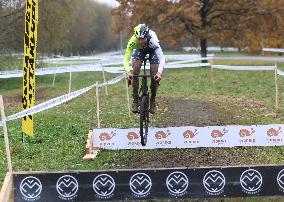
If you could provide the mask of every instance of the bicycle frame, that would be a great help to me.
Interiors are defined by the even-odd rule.
[[[142,78],[142,82],[140,90],[139,102],[140,114],[140,130],[141,142],[142,146],[145,146],[147,141],[148,130],[149,116],[149,94],[148,90],[147,79],[148,77],[152,77],[152,75],[147,75],[146,72],[146,64],[147,58],[145,58],[143,62],[144,62],[144,64],[143,75],[134,75],[134,77]],[[142,94],[141,92],[142,90]]]
[[[146,60],[147,60],[146,58],[143,62],[144,64],[143,75],[133,75],[133,77],[142,78],[142,83],[140,89],[140,93],[142,90],[142,93],[140,97],[145,96],[149,96],[147,81],[148,76],[149,77],[152,77],[152,75],[147,75],[146,72]]]

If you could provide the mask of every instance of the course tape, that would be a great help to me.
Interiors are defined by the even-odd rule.
[[[21,70],[13,70],[11,71],[1,71],[0,74],[0,78],[11,78],[22,77],[23,75],[23,71]]]
[[[202,58],[195,55],[165,55],[167,60],[174,60],[174,62],[168,62],[165,68],[177,68],[196,67],[200,67],[211,66],[207,63],[201,63],[187,64],[185,63],[195,62],[203,60],[218,59],[230,59],[241,60],[252,59],[256,60],[279,61],[281,60],[279,58],[265,57],[216,57],[213,55],[208,55],[208,57]],[[80,64],[72,66],[66,66],[54,68],[45,68],[37,69],[36,75],[44,75],[61,73],[74,72],[97,71],[102,71],[101,64]],[[116,56],[118,61],[116,63],[113,58],[111,59],[105,58],[102,65],[105,67],[105,71],[111,73],[122,73],[123,69],[121,68],[122,62],[121,56]],[[238,70],[274,70],[275,66],[240,66],[218,65],[213,65],[213,68],[223,69]],[[0,79],[5,78],[22,77],[22,71],[13,70],[11,71],[4,71],[0,72]],[[60,58],[56,60],[60,60],[58,61],[64,60],[68,60],[80,59],[75,57],[73,58]],[[87,60],[89,58],[87,57],[81,59]],[[149,69],[149,65],[146,65],[147,69]],[[51,59],[49,60],[55,61],[55,59]],[[91,60],[94,57],[89,57]],[[97,59],[99,57],[95,57]]]
[[[175,64],[177,65],[168,64],[164,67],[170,69],[181,68],[186,68],[201,67],[206,67],[210,66],[210,63],[192,63],[190,64]]]
[[[272,52],[277,52],[284,53],[284,49],[282,48],[263,48],[263,51]]]
[[[275,70],[275,66],[236,66],[220,65],[212,65],[213,68],[220,69],[235,70]]]
[[[37,69],[35,73],[37,76],[41,75],[60,74],[58,73],[81,72],[100,71],[102,71],[102,69],[101,65],[82,65],[80,66],[70,66],[54,68],[41,68]],[[18,70],[14,70],[12,71],[4,71],[0,72],[0,78],[11,78],[22,77],[23,75],[22,71]],[[104,71],[111,73],[118,73],[122,71],[121,67],[109,67],[104,69],[106,70]]]
[[[76,72],[85,72],[98,71],[102,71],[102,69],[101,65],[80,65],[82,66],[77,66],[54,68],[41,68],[37,69],[36,74],[37,76],[63,73]],[[210,64],[208,63],[201,63],[181,64],[174,64],[170,63],[165,66],[165,68],[178,68],[195,67],[199,67],[210,66]],[[0,72],[0,79],[21,77],[23,76],[22,71],[18,70],[15,70],[11,71],[4,71]],[[122,63],[110,63],[104,65],[104,71],[110,73],[121,73],[125,71],[120,67],[105,67],[108,65],[122,65]],[[150,69],[149,65],[146,65],[146,69]],[[189,61],[181,61],[185,63]]]
[[[95,84],[89,86],[84,88],[61,96],[50,100],[43,103],[37,105],[28,109],[12,115],[7,117],[6,118],[0,122],[0,126],[5,120],[5,122],[10,121],[21,118],[25,116],[31,115],[45,110],[56,106],[68,101],[72,99],[77,97],[82,94],[85,93],[90,90],[97,85]],[[102,84],[99,84],[98,87],[102,87],[102,86],[114,84],[125,78],[125,74],[122,74]]]
[[[235,61],[239,60],[243,61],[247,60],[260,61],[266,61],[275,63],[276,62],[284,62],[284,57],[267,56],[262,57],[260,56],[216,56],[215,55],[214,60],[237,60]]]
[[[277,74],[281,76],[284,76],[284,72],[280,70],[277,70]]]
[[[98,71],[102,71],[102,69],[101,65],[83,65],[79,66],[66,67],[54,68],[45,68],[37,69],[36,74],[37,76],[42,75],[46,75],[63,73],[72,72],[77,72]],[[209,63],[186,63],[189,62],[199,61],[201,60],[210,59],[209,57],[207,58],[202,58],[182,61],[169,63],[164,67],[166,68],[170,68],[174,69],[177,68],[181,68],[202,67],[211,66],[211,64]],[[274,70],[276,66],[239,66],[217,65],[213,65],[213,68],[219,69],[238,70]],[[22,71],[21,71],[15,70],[17,71],[4,71],[0,72],[0,78],[9,78],[22,77]],[[104,71],[110,73],[122,73],[124,72],[121,67],[105,67],[108,65],[120,65],[123,63],[111,63],[103,65],[105,66]],[[149,63],[147,66],[146,64],[146,69],[150,68]]]
[[[172,62],[166,63],[169,65],[183,64],[184,63],[196,62],[204,60],[210,60],[214,58],[212,57],[204,57],[202,58],[197,58],[186,60]]]
[[[122,129],[116,128],[93,129],[92,139],[93,141],[93,147],[96,147],[113,150],[120,149],[145,149],[168,148],[186,148],[209,147],[224,147],[247,146],[284,146],[284,124],[272,124],[270,125],[238,125],[216,126],[195,127],[195,126],[174,127],[162,128],[149,128],[146,146],[142,147],[141,143],[139,128]]]

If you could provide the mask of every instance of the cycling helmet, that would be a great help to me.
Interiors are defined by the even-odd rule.
[[[149,33],[149,29],[148,26],[147,26],[144,24],[141,24],[137,25],[134,29],[134,34],[136,38],[142,38],[146,37]]]

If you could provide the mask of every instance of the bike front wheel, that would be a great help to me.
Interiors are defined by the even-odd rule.
[[[143,96],[140,103],[140,130],[141,142],[142,146],[145,146],[147,142],[148,129],[149,117],[149,103],[148,98],[147,96]]]

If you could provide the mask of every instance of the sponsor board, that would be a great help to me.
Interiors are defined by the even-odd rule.
[[[106,128],[94,129],[92,137],[93,147],[98,147],[104,149],[116,150],[119,149],[146,149],[169,148],[186,148],[209,147],[225,147],[248,146],[284,146],[284,124],[272,124],[270,125],[254,125],[250,126],[240,125],[216,126],[195,127],[193,126],[176,127],[162,128],[149,128],[147,139],[147,145],[142,147],[138,128],[121,129],[117,128]]]
[[[208,198],[265,196],[284,195],[284,165],[277,166],[231,167],[196,168],[188,169],[157,169],[135,170],[126,170],[84,172],[21,174],[14,174],[14,191],[15,201],[88,201],[105,200],[109,201],[126,200],[174,199],[181,198]]]

